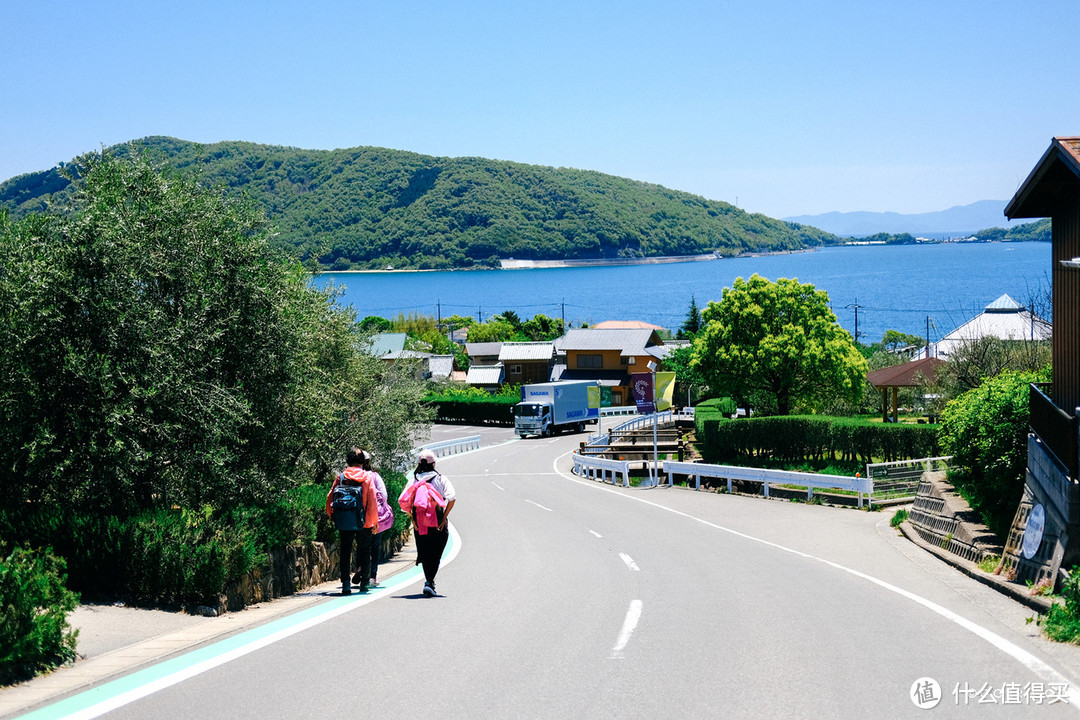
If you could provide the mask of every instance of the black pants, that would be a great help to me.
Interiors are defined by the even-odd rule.
[[[340,530],[340,567],[341,579],[343,587],[349,583],[352,573],[351,556],[354,539],[356,544],[356,557],[362,579],[361,584],[366,586],[371,575],[371,545],[374,537],[371,529],[362,528],[358,530]]]
[[[377,579],[378,568],[381,561],[381,553],[383,533],[377,532],[373,534],[371,546],[370,557],[371,562],[370,569],[370,578],[373,580]]]
[[[433,527],[428,529],[426,534],[422,535],[414,531],[414,535],[416,542],[418,563],[422,565],[426,581],[433,583],[439,568],[442,555],[449,538],[448,529],[439,530]]]

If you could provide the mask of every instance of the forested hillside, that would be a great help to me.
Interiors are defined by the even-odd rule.
[[[332,269],[397,267],[432,268],[491,266],[506,258],[546,260],[681,255],[717,252],[726,256],[749,252],[791,250],[836,243],[839,238],[814,228],[747,213],[727,203],[596,172],[473,158],[445,158],[371,147],[319,151],[237,142],[198,144],[165,137],[150,137],[110,150],[120,155],[139,147],[159,163],[198,175],[205,184],[223,186],[231,193],[244,194],[264,209],[278,233],[277,241],[305,259],[313,257]],[[62,197],[68,185],[60,168],[16,177],[0,184],[0,206],[18,216],[43,209],[53,193]]]

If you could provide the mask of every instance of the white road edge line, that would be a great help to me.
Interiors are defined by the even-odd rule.
[[[795,555],[819,562],[877,585],[884,589],[906,598],[951,621],[976,635],[1019,662],[1047,682],[1065,684],[1068,688],[1069,705],[1075,710],[1080,711],[1080,686],[1076,686],[1043,660],[998,634],[926,598],[862,572],[816,556],[726,527],[662,505],[634,495],[598,485],[593,481],[586,481],[558,469],[558,461],[572,453],[567,453],[553,460],[553,469],[565,478],[578,484],[651,506],[695,521],[718,530]]]
[[[629,555],[625,553],[619,553],[619,556],[627,566],[629,570],[634,571],[640,571],[639,567]]]
[[[499,485],[499,484],[492,481],[491,484],[495,487],[501,491],[504,491],[504,488]]]
[[[553,510],[534,501],[527,499],[524,501],[531,504],[541,509],[549,512],[553,512]]]
[[[623,651],[628,644],[632,634],[636,628],[641,616],[643,604],[640,599],[633,599],[630,604],[621,629],[616,642],[608,659],[619,660],[624,659]]]
[[[593,535],[598,538],[602,538],[603,536],[599,533],[595,531],[590,529],[589,532]]]

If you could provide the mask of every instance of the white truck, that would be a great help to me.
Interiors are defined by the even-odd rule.
[[[549,436],[568,428],[581,433],[586,422],[599,418],[599,386],[593,381],[562,381],[527,385],[521,387],[522,400],[513,407],[515,433],[522,437],[530,435]]]

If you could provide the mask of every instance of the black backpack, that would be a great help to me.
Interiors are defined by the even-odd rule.
[[[363,514],[362,485],[344,485],[345,479],[343,475],[334,489],[331,501],[335,526],[340,530],[358,530],[360,526],[360,519]]]

